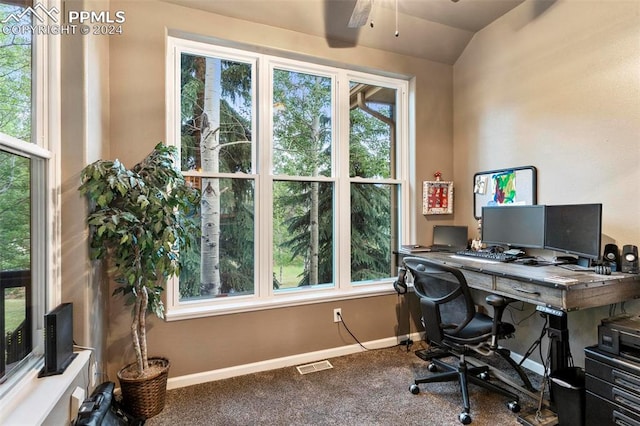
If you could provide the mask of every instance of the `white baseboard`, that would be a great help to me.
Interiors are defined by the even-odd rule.
[[[250,374],[259,372],[266,371],[319,361],[325,359],[337,357],[365,351],[359,344],[354,344],[324,350],[300,354],[252,363],[171,378],[168,378],[167,389],[173,389]],[[422,340],[421,333],[413,333],[410,335],[391,337],[362,343],[368,349],[380,349],[397,345],[403,340],[410,338],[415,341]]]
[[[344,346],[268,360],[225,368],[170,378],[167,384],[167,389],[174,389],[255,373],[304,364],[365,351],[359,344]],[[401,341],[410,338],[414,341],[418,341],[423,338],[422,333],[413,333],[409,335],[387,338],[362,343],[368,349],[380,349],[398,345]],[[544,374],[544,367],[539,363],[528,359],[523,363],[523,367],[540,375]],[[513,359],[519,363],[522,359],[522,355],[512,352]]]

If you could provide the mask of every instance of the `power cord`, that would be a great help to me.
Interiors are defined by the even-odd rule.
[[[538,348],[540,357],[544,366],[546,371],[546,367],[544,364],[544,359],[542,354],[542,350],[541,343],[548,329],[548,316],[543,316],[545,320],[540,333],[539,337],[533,342],[524,355],[518,364],[520,366],[529,358],[536,348]]]
[[[340,322],[344,327],[346,330],[353,338],[359,345],[361,347],[366,351],[370,350],[364,346],[350,330],[345,322],[343,317],[340,312],[336,312],[337,316],[340,318]]]
[[[520,326],[523,322],[527,321],[529,318],[533,317],[536,313],[537,312],[535,308],[534,308],[531,313],[522,318],[518,321],[515,321],[514,317],[513,319],[513,312],[509,310],[509,312],[511,315],[512,321],[516,326]],[[522,309],[521,312],[524,312],[524,309]]]
[[[613,317],[617,315],[617,304],[610,304],[609,307],[609,317]],[[623,315],[627,313],[625,307],[625,302],[623,301],[624,302],[620,302],[620,314]]]
[[[366,351],[372,350],[363,345],[359,340],[351,331],[344,320],[344,318],[339,311],[335,313],[340,319],[339,324],[341,323],[345,329],[358,344],[361,347]],[[407,338],[399,343],[398,346],[407,346],[407,352],[409,352],[413,343],[413,339]]]
[[[409,353],[413,344],[414,343],[412,339],[408,338],[404,340],[403,340],[400,342],[399,342],[398,346],[406,346],[406,351]]]
[[[90,354],[88,368],[88,386],[92,381],[91,374],[94,374],[93,381],[98,379],[101,381],[109,380],[108,375],[103,371],[99,371],[97,361],[96,349],[92,347],[79,345],[74,340],[73,345],[74,349],[86,350],[90,351]]]

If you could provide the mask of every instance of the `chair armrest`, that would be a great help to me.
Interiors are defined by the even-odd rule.
[[[487,303],[495,308],[500,307],[506,307],[507,305],[515,300],[507,297],[495,294],[489,294],[486,298],[485,300]]]
[[[494,308],[494,322],[498,321],[499,323],[502,319],[502,315],[507,305],[515,301],[515,299],[499,295],[493,294],[489,294],[485,299],[486,303]]]
[[[493,294],[489,294],[485,299],[487,304],[493,307],[494,311],[493,316],[492,337],[491,344],[492,349],[497,348],[498,333],[498,329],[499,325],[502,321],[502,318],[504,311],[509,304],[516,300],[504,296]]]

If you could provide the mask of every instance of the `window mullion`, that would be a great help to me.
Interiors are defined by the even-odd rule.
[[[416,121],[409,118],[413,116],[414,108],[410,105],[409,96],[409,92],[414,92],[416,88],[410,89],[409,85],[415,85],[415,79],[410,83],[404,83],[399,86],[397,104],[397,126],[396,177],[400,182],[400,205],[404,207],[399,209],[398,232],[398,236],[400,240],[399,245],[409,241],[417,241],[417,236],[411,235],[412,231],[415,234],[416,224],[410,221],[415,220],[415,216],[409,213],[417,210],[416,204],[418,200],[417,188],[412,189],[409,183],[409,176],[415,176],[415,156],[409,154],[415,151],[415,128],[410,126],[410,121]]]
[[[258,109],[257,113],[258,121],[257,165],[258,169],[257,178],[256,214],[258,227],[256,234],[255,257],[258,261],[256,272],[256,294],[258,298],[272,298],[274,293],[272,279],[273,275],[273,186],[272,165],[272,116],[273,112],[272,79],[272,65],[267,57],[263,56],[259,59],[257,75],[257,99]]]
[[[338,250],[336,258],[337,279],[336,286],[341,290],[351,289],[351,222],[349,164],[349,113],[350,109],[349,94],[349,79],[345,72],[339,72],[336,86],[337,98],[335,102],[337,122],[335,131],[336,143],[336,173],[336,205],[334,211],[338,213],[336,217],[337,239],[336,249]]]
[[[37,181],[37,188],[59,188],[61,179],[61,159],[60,155],[61,131],[61,88],[60,37],[50,37],[40,34],[35,37],[35,46],[35,86],[31,95],[35,102],[33,116],[35,144],[47,152],[47,159],[35,160],[39,165],[35,174]],[[36,247],[38,258],[44,271],[45,287],[39,289],[45,292],[38,301],[45,300],[45,304],[36,304],[40,308],[33,311],[37,331],[44,330],[41,320],[48,309],[52,309],[61,302],[62,288],[61,290],[62,274],[60,267],[55,266],[61,264],[59,247],[61,243],[61,224],[60,220],[61,196],[60,191],[49,190],[41,198],[46,205],[34,207],[47,217],[46,224],[40,224],[37,231],[46,236],[44,240],[40,237]],[[59,0],[50,0],[45,3],[51,8],[61,6]],[[41,341],[39,336],[36,341],[39,345]]]

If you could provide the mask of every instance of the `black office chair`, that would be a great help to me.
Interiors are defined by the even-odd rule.
[[[477,362],[475,364],[464,358],[470,353],[476,353],[486,356],[497,352],[515,369],[527,390],[534,391],[529,379],[519,365],[510,356],[508,349],[498,347],[498,340],[511,335],[515,330],[514,326],[501,320],[505,308],[512,300],[496,295],[489,295],[486,300],[495,309],[493,318],[476,311],[475,305],[465,278],[459,269],[416,257],[406,257],[403,261],[404,268],[412,275],[415,293],[419,296],[423,321],[430,350],[416,355],[430,362],[429,371],[434,372],[440,370],[445,371],[416,379],[410,390],[414,395],[420,392],[419,384],[435,382],[458,381],[460,385],[464,409],[459,415],[459,421],[464,424],[471,423],[469,395],[467,383],[470,382],[510,398],[507,407],[516,414],[520,409],[518,395],[489,381],[490,366]],[[441,358],[456,356],[459,360],[457,365],[446,364]],[[404,279],[405,272],[401,270],[399,280]]]

